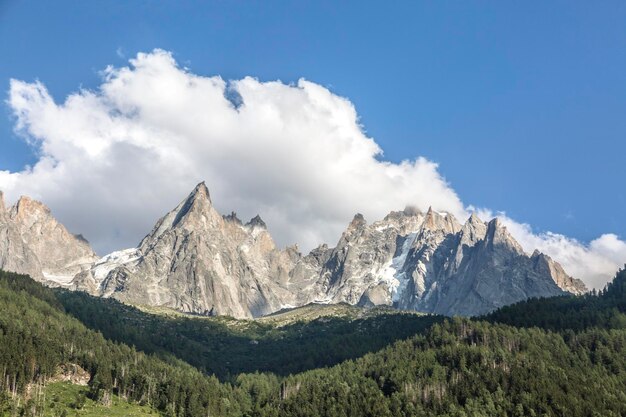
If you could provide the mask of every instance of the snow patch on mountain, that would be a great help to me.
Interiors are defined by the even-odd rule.
[[[410,251],[414,244],[418,234],[418,232],[412,232],[405,237],[399,254],[391,259],[389,262],[385,264],[380,272],[377,271],[374,275],[379,277],[379,282],[386,285],[390,292],[393,302],[397,302],[402,296],[408,285],[409,280],[406,273],[405,268],[406,261]]]
[[[408,255],[414,244],[418,234],[417,232],[413,232],[406,237],[403,243],[400,255],[392,259],[392,267],[397,271],[395,277],[399,284],[396,291],[392,292],[392,301],[397,302],[404,293],[409,283],[409,279],[406,273],[405,266]]]
[[[92,273],[97,283],[100,284],[112,270],[120,266],[139,260],[141,256],[141,252],[136,248],[127,249],[113,252],[99,259],[92,268]]]
[[[68,274],[70,275],[64,274],[62,275],[49,273],[45,271],[42,271],[44,279],[48,281],[50,281],[61,286],[69,286],[74,278],[75,274]]]

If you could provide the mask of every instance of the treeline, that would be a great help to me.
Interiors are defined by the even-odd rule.
[[[282,415],[293,416],[332,415],[422,416],[626,416],[626,331],[589,330],[571,338],[537,329],[518,329],[507,326],[457,319],[435,325],[427,335],[400,342],[375,354],[370,354],[357,361],[348,362],[329,370],[314,371],[286,379],[284,392],[288,393],[284,402]]]
[[[93,397],[113,392],[134,401],[150,404],[168,416],[396,416],[626,416],[626,330],[624,316],[626,304],[626,271],[620,271],[612,284],[598,295],[528,301],[495,313],[483,320],[451,319],[433,325],[426,331],[355,360],[349,360],[335,366],[284,377],[266,373],[240,374],[230,383],[222,383],[171,357],[168,363],[156,357],[143,354],[125,345],[111,342],[61,311],[47,290],[24,277],[0,278],[1,309],[10,308],[0,322],[0,367],[9,381],[17,381],[17,391],[23,389],[24,384],[52,373],[56,362],[75,362],[88,369],[92,376],[90,386]],[[550,319],[548,313],[554,304],[559,318]],[[48,348],[38,348],[40,340],[48,344]]]
[[[382,348],[397,340],[405,339],[430,327],[433,323],[443,321],[442,316],[421,316],[414,314],[382,314],[372,317],[357,319],[338,317],[324,317],[311,321],[302,321],[280,327],[255,321],[240,321],[226,317],[208,318],[191,318],[149,314],[115,300],[93,297],[81,292],[57,290],[58,299],[68,313],[75,317],[88,327],[102,333],[106,338],[134,346],[141,351],[158,354],[164,357],[173,355],[208,374],[214,374],[223,381],[231,381],[241,373],[270,372],[283,376],[311,369],[334,365],[347,359],[354,359]]]

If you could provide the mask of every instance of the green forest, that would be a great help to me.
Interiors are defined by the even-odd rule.
[[[168,316],[160,314],[150,314],[112,299],[93,297],[81,292],[57,291],[57,297],[69,314],[75,317],[88,327],[102,333],[106,338],[131,345],[144,352],[154,353],[163,358],[174,356],[209,374],[213,374],[222,380],[231,380],[241,373],[260,372],[270,372],[280,375],[287,375],[307,370],[336,364],[347,359],[353,359],[382,348],[394,341],[406,338],[424,330],[434,323],[442,321],[443,317],[396,313],[386,310],[360,318],[356,316],[323,317],[310,321],[301,320],[282,326],[251,320],[238,320],[226,317],[186,317],[182,315]]]
[[[363,317],[324,317],[280,326],[265,322],[196,318],[152,314],[112,301],[47,288],[27,277],[0,271],[0,416],[94,415],[97,404],[115,416],[121,404],[136,408],[138,416],[153,412],[165,416],[573,416],[626,416],[626,271],[621,270],[604,291],[587,295],[528,300],[476,319],[448,318],[384,312]],[[89,384],[68,403],[59,400],[51,411],[52,393],[45,397],[36,393],[54,389],[73,393],[62,385],[48,384],[58,372],[60,365],[76,364],[88,372]]]

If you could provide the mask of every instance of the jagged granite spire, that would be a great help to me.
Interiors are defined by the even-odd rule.
[[[192,229],[208,227],[220,227],[224,224],[224,219],[215,209],[212,204],[209,191],[205,183],[201,182],[194,188],[192,192],[171,211],[161,218],[157,222],[151,233],[143,239],[139,246],[140,249],[145,251],[149,245],[153,243],[165,232],[174,228],[181,228]]]
[[[248,222],[245,225],[251,228],[258,227],[258,228],[267,229],[267,225],[266,224],[261,218],[258,214]]]
[[[232,210],[231,214],[223,216],[224,220],[235,223],[239,225],[240,225],[244,224],[242,222],[237,215],[237,213],[233,211]]]
[[[143,239],[136,252],[124,254],[108,263],[101,264],[92,270],[90,275],[83,274],[77,281],[77,287],[83,286],[100,295],[111,296],[130,303],[171,307],[182,311],[203,314],[229,315],[236,317],[252,317],[270,313],[297,302],[298,290],[289,290],[289,274],[294,268],[297,256],[291,251],[282,251],[277,249],[261,217],[256,216],[244,226],[234,213],[228,216],[221,216],[212,205],[206,185],[201,182],[180,204],[158,221],[150,234]]]
[[[585,293],[587,289],[584,283],[579,279],[572,278],[563,270],[562,266],[553,260],[547,255],[535,250],[531,257],[535,264],[535,270],[542,274],[546,274],[551,275],[558,286],[565,291],[578,295]]]
[[[520,244],[512,237],[506,228],[502,223],[501,220],[496,217],[487,223],[487,229],[485,237],[486,244],[494,246],[503,246],[510,250],[522,255],[524,251]]]
[[[461,240],[461,244],[472,246],[480,240],[484,239],[487,232],[487,227],[485,223],[473,212],[469,218],[463,226],[460,232]]]
[[[349,225],[348,226],[348,230],[355,230],[360,229],[366,226],[367,222],[364,217],[361,213],[356,213]]]

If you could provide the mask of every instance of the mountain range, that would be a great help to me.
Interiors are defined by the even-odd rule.
[[[215,209],[206,185],[201,182],[178,206],[158,220],[151,232],[134,248],[118,251],[99,258],[82,236],[69,233],[43,204],[22,196],[14,206],[6,208],[0,192],[0,269],[28,274],[47,285],[83,291],[102,297],[112,297],[129,304],[165,307],[200,315],[228,315],[237,318],[253,318],[312,303],[330,304],[341,303],[364,306],[386,305],[409,310],[447,315],[480,315],[526,298],[585,293],[583,281],[570,277],[557,262],[537,251],[528,256],[497,218],[485,223],[474,214],[462,224],[450,214],[437,212],[431,208],[425,213],[413,208],[392,212],[383,219],[370,224],[359,214],[355,215],[334,248],[324,244],[303,255],[295,245],[282,249],[276,246],[263,220],[258,216],[245,223],[234,214],[222,215]]]

